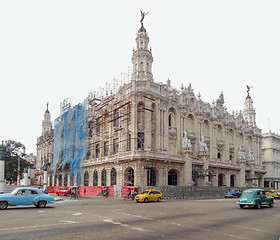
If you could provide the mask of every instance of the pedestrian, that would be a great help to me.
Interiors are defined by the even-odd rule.
[[[86,188],[84,188],[84,195],[86,195]]]

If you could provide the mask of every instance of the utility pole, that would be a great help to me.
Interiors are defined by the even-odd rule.
[[[0,194],[4,193],[5,176],[5,162],[6,154],[7,156],[10,152],[10,144],[8,141],[4,147],[4,141],[2,141],[2,144],[0,148]]]
[[[1,146],[0,153],[0,194],[3,193],[4,193],[4,183],[5,177],[4,179],[5,172],[4,167],[5,169],[5,153],[3,143],[3,141]]]
[[[18,179],[17,184],[19,187],[20,183],[20,158],[18,154],[18,177],[17,181]]]

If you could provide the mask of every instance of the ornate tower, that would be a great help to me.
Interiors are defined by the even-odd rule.
[[[253,101],[250,95],[249,96],[249,92],[251,88],[252,87],[247,86],[247,96],[245,100],[243,115],[244,120],[250,124],[248,125],[255,126],[256,126],[256,115],[255,110],[253,106]]]
[[[142,17],[140,21],[141,22],[141,26],[137,33],[136,42],[137,49],[135,51],[133,48],[132,64],[133,62],[133,71],[132,80],[147,81],[153,81],[152,68],[153,57],[152,56],[151,49],[152,48],[148,49],[149,39],[149,37],[143,25],[144,16],[149,14],[141,11],[141,15]]]
[[[45,112],[44,116],[44,120],[42,122],[42,135],[47,132],[50,132],[51,128],[52,130],[52,125],[50,113],[48,109],[48,102],[47,105],[47,110]]]

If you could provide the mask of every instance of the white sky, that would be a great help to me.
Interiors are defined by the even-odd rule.
[[[161,0],[145,1],[120,0],[94,1],[43,1],[1,0],[0,5],[0,79],[1,83],[0,100],[0,140],[13,140],[22,142],[27,148],[27,153],[36,153],[36,141],[41,133],[41,125],[48,101],[52,120],[60,116],[60,102],[69,97],[74,104],[81,102],[86,98],[89,92],[97,91],[122,73],[126,73],[131,64],[132,50],[136,46],[135,38],[140,25],[140,10],[148,12],[144,20],[144,25],[149,35],[154,60],[153,65],[153,73],[155,82],[165,82],[170,77],[172,87],[179,89],[182,83],[187,86],[191,83],[196,96],[200,91],[202,100],[212,103],[213,99],[217,99],[220,93],[224,92],[225,104],[230,112],[243,109],[246,96],[246,85],[252,86],[250,94],[253,99],[258,127],[264,132],[270,130],[280,134],[280,113],[277,100],[280,75],[279,69],[280,61],[280,1],[213,0],[188,1],[184,0],[166,1]]]

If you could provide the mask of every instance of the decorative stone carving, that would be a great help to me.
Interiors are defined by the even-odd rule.
[[[192,147],[190,139],[189,139],[187,134],[187,130],[185,130],[183,131],[182,146],[184,148],[191,148]]]
[[[245,159],[245,155],[243,150],[242,149],[240,145],[238,148],[238,159],[240,160],[244,160]]]
[[[206,143],[204,141],[204,136],[201,136],[200,147],[200,151],[203,152],[208,152],[208,148]]]
[[[254,156],[253,151],[252,149],[248,149],[248,160],[250,161],[254,161],[255,160]]]

